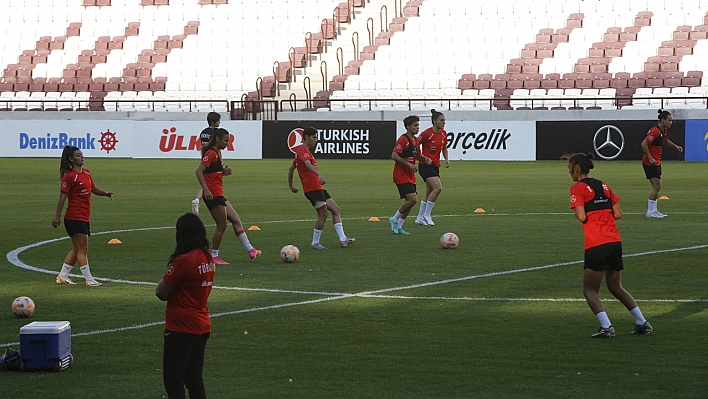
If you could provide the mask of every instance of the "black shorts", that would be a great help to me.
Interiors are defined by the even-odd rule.
[[[213,199],[209,200],[205,198],[203,200],[210,211],[215,207],[218,206],[226,206],[226,201],[227,201],[224,196],[219,196],[217,197],[213,197]]]
[[[439,170],[438,166],[423,164],[419,164],[418,169],[418,171],[420,175],[423,179],[426,182],[427,178],[434,177],[440,177]]]
[[[313,206],[315,206],[316,202],[325,202],[332,197],[327,193],[327,191],[323,189],[324,190],[318,190],[307,192],[304,194],[306,198],[310,201]]]
[[[624,269],[622,255],[622,242],[612,242],[593,247],[585,250],[585,255],[584,268],[596,271],[604,271],[609,270],[620,271]]]
[[[661,179],[662,174],[661,165],[652,166],[644,164],[642,164],[647,179],[656,178]]]
[[[90,223],[88,222],[72,220],[64,219],[64,225],[69,237],[71,237],[76,234],[84,234],[89,236],[91,235],[90,228]]]
[[[407,194],[409,194],[413,193],[417,194],[416,187],[416,185],[412,183],[408,182],[406,183],[400,184],[396,184],[397,187],[400,195],[400,198],[403,199],[405,198]]]

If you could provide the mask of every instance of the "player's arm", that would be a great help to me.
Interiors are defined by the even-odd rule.
[[[617,220],[622,218],[623,214],[621,209],[619,205],[619,203],[615,203],[612,207],[613,217]]]
[[[587,219],[587,217],[584,206],[582,205],[578,205],[574,207],[575,216],[581,223],[585,223]]]
[[[312,161],[308,160],[304,162],[305,167],[310,171],[318,176],[320,182],[323,186],[326,182],[325,178],[323,176],[314,165],[313,166],[311,162]]]
[[[293,193],[297,193],[299,190],[295,187],[293,186],[293,182],[294,170],[296,169],[296,165],[293,163],[291,163],[288,172],[288,183],[289,187]]]
[[[683,148],[680,146],[672,142],[671,140],[667,139],[666,141],[669,145],[673,147],[680,152],[683,152]]]
[[[174,287],[170,285],[162,279],[161,279],[159,283],[158,283],[155,291],[155,295],[161,300],[163,301],[167,301],[168,299],[169,294]]]
[[[62,192],[60,192],[60,196],[57,204],[56,213],[54,219],[52,220],[52,224],[55,228],[59,226],[60,224],[60,220],[62,209],[63,211],[64,204],[68,195],[68,193]]]
[[[442,151],[443,156],[445,160],[446,168],[449,168],[450,164],[448,156],[448,151],[447,146],[443,146]]]
[[[642,141],[641,145],[643,152],[647,157],[649,161],[652,165],[656,164],[656,160],[652,157],[649,151],[649,144],[646,139]]]
[[[114,194],[114,192],[106,191],[94,185],[91,190],[94,195],[102,196],[106,196],[110,198],[112,201]]]
[[[392,151],[391,159],[398,163],[405,165],[409,167],[415,172],[417,171],[417,168],[414,163],[412,164],[408,162],[403,158],[400,155],[400,154],[394,151],[393,153]]]
[[[205,165],[200,163],[195,173],[200,184],[203,190],[203,198],[204,198],[210,201],[213,200],[213,196],[211,192],[208,188],[205,181],[204,176],[204,170],[206,170],[206,166]]]

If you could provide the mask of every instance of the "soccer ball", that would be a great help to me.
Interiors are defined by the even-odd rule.
[[[15,317],[20,318],[27,318],[32,316],[35,310],[35,305],[32,299],[28,297],[24,296],[20,296],[15,299],[12,304],[12,310]]]
[[[444,234],[443,234],[440,240],[441,246],[446,249],[451,249],[456,248],[459,244],[459,239],[457,235],[453,233],[449,232]]]
[[[300,252],[296,246],[292,245],[285,245],[281,250],[280,255],[282,260],[287,263],[292,263],[296,262],[299,258]]]

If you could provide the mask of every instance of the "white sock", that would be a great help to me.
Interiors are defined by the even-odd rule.
[[[430,217],[431,213],[432,210],[435,204],[435,202],[428,201],[427,204],[425,211],[425,216],[426,216]]]
[[[398,228],[399,230],[402,229],[403,223],[404,225],[405,220],[404,218],[400,218],[397,223],[398,223]]]
[[[425,212],[427,205],[427,201],[421,201],[419,213],[417,217],[417,219],[422,219],[425,214]]]
[[[320,237],[322,233],[322,230],[314,229],[312,245],[316,244],[320,242]]]
[[[635,320],[636,325],[644,325],[642,324],[646,323],[646,319],[643,316],[641,311],[638,306],[630,310],[630,312],[634,318]]]
[[[596,316],[600,323],[602,328],[609,328],[611,325],[611,323],[608,316],[607,316],[606,312],[601,312],[596,315]]]
[[[80,266],[80,271],[81,269],[82,274],[86,280],[92,280],[93,278],[90,271],[89,264],[87,264],[83,266]]]
[[[60,276],[65,277],[67,277],[73,268],[74,267],[73,265],[69,265],[65,263],[64,262],[62,268],[60,272]]]
[[[400,211],[397,211],[395,215],[394,215],[392,219],[393,219],[394,222],[398,222],[400,218],[401,214]]]
[[[341,223],[336,223],[334,224],[334,228],[339,237],[339,241],[343,241],[347,239],[347,237],[344,232],[342,223],[340,222]]]
[[[212,257],[215,258],[219,256],[219,249],[212,249]]]
[[[237,232],[237,237],[245,248],[249,251],[253,249],[255,248],[250,244],[250,243],[246,234],[243,230],[238,233]]]
[[[648,203],[648,209],[647,213],[652,213],[657,211],[657,200],[650,200],[649,198]]]

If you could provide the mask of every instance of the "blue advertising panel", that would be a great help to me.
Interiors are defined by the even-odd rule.
[[[708,120],[686,120],[685,141],[685,161],[708,161]]]

